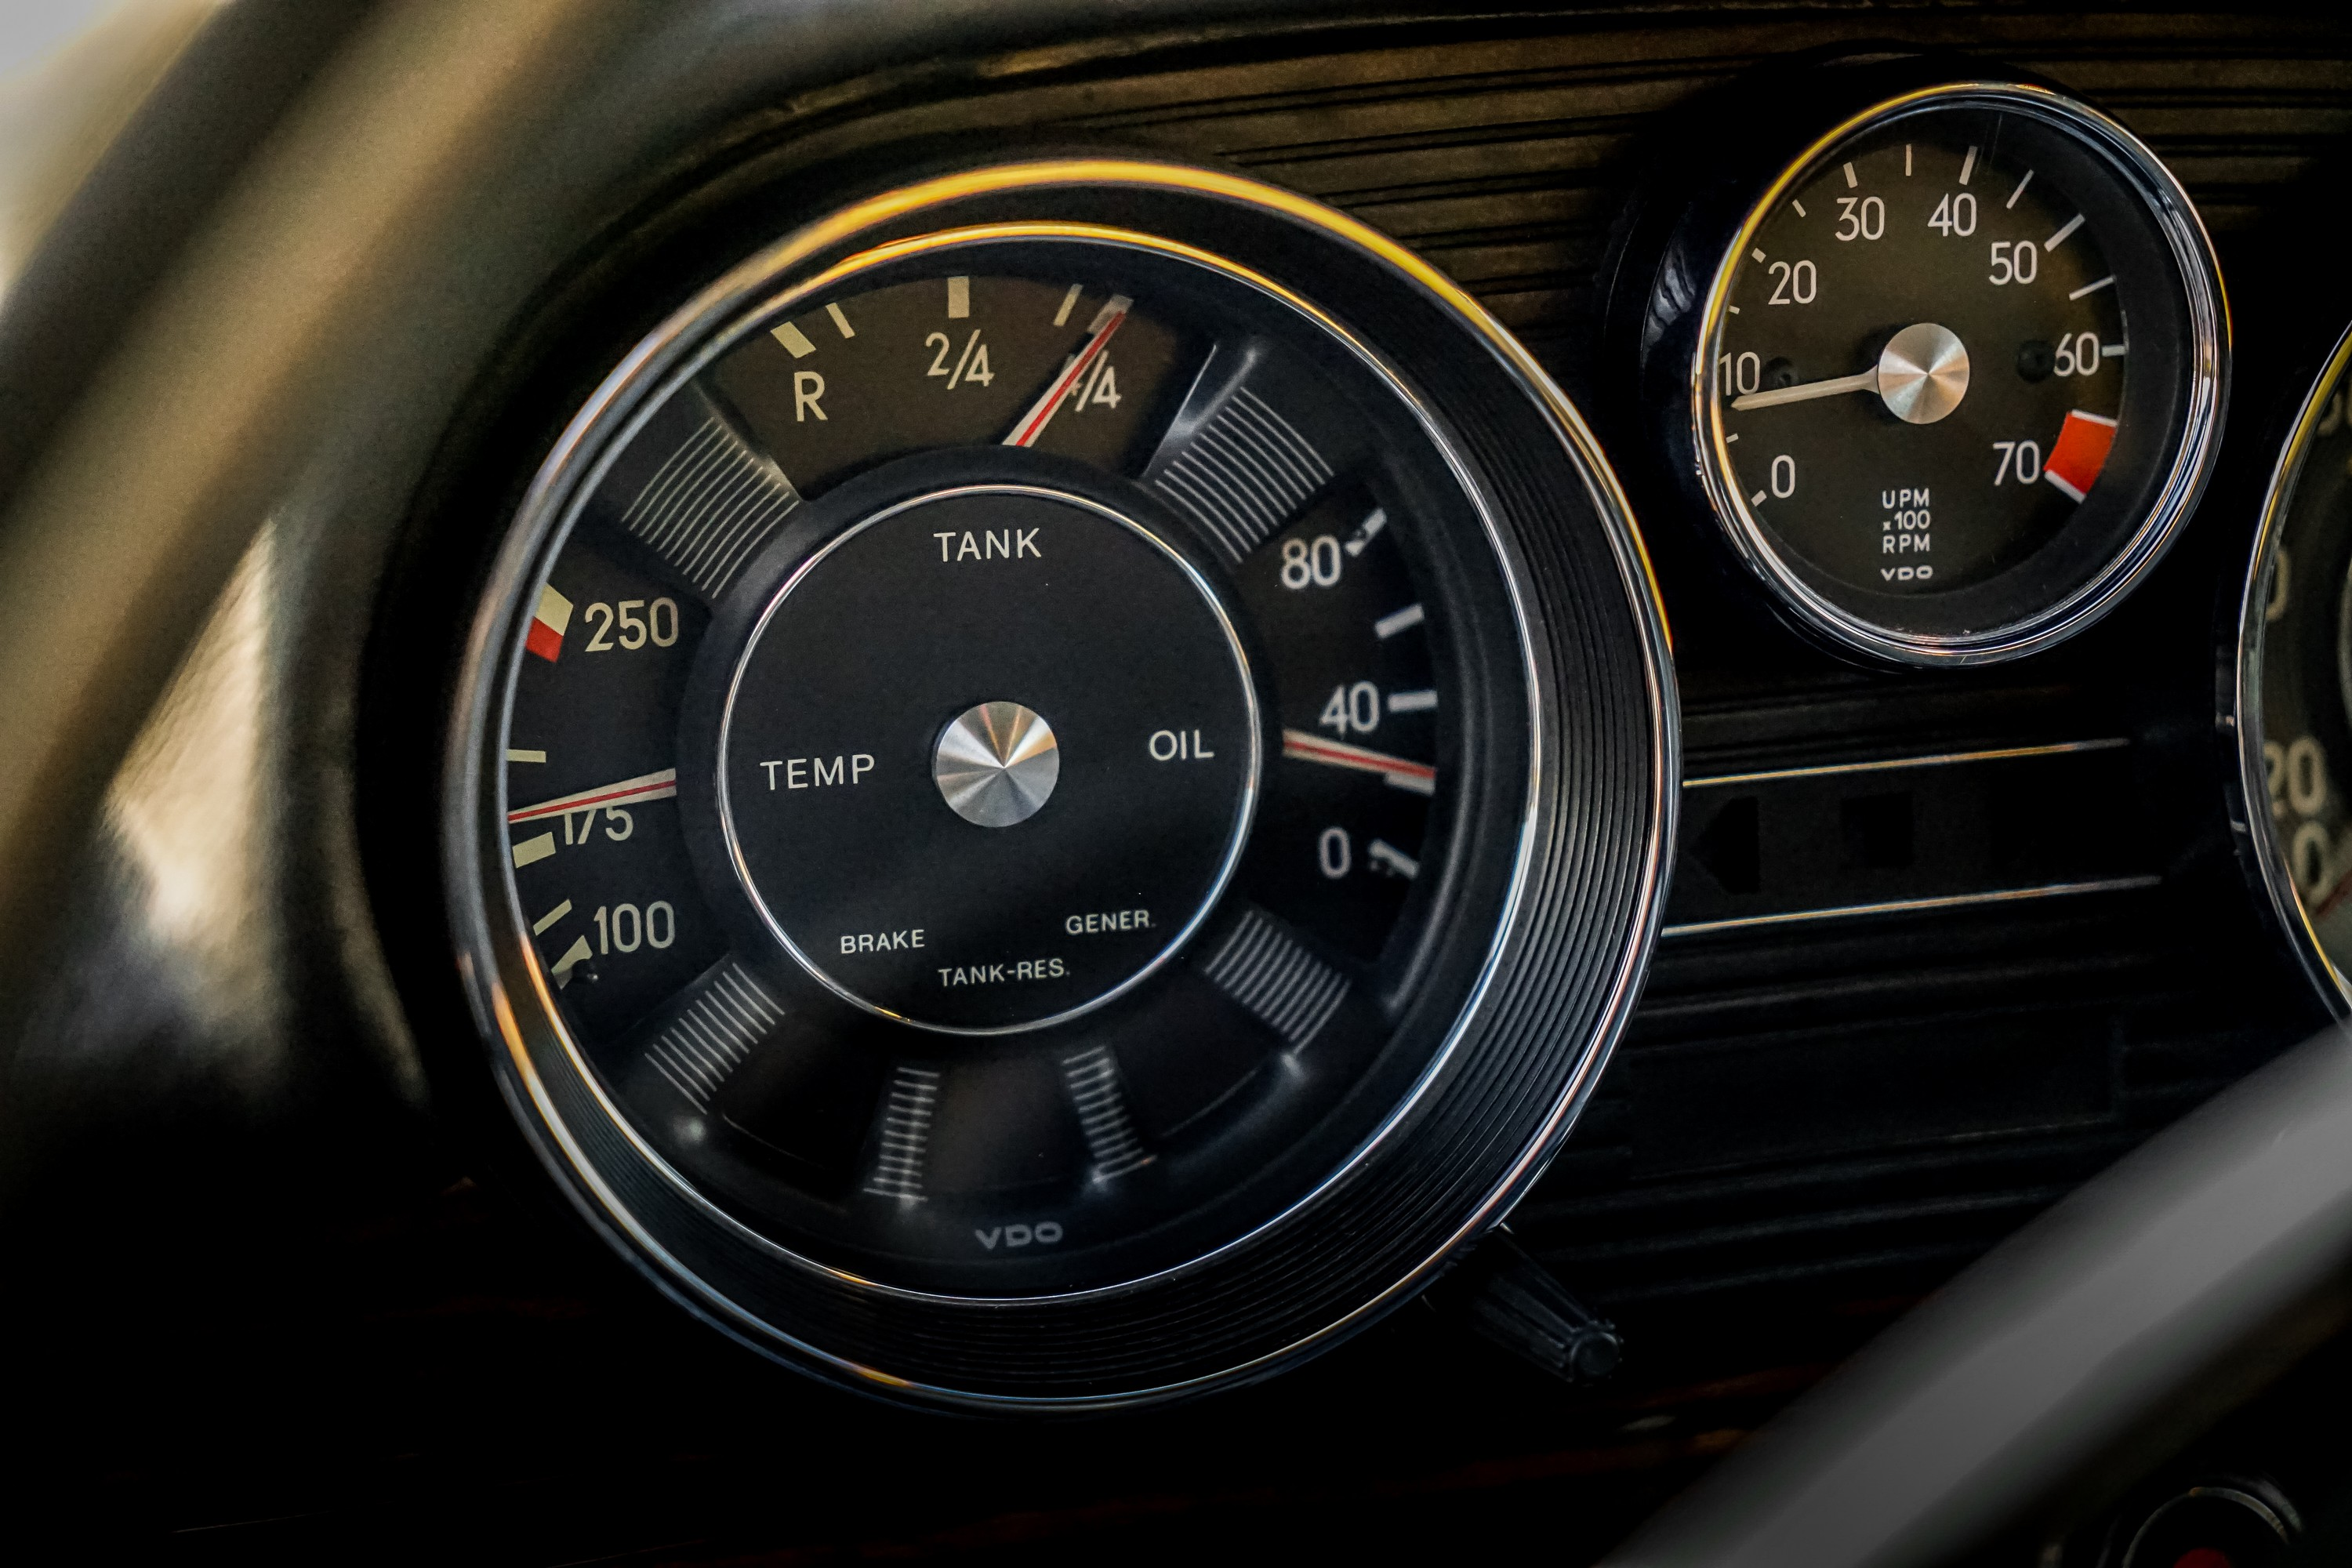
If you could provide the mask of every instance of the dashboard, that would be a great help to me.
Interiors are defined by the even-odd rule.
[[[2152,1135],[2352,1008],[2352,295],[2333,267],[2352,112],[2352,28],[2324,16],[2017,7],[1525,10],[1447,18],[1373,7],[775,11],[550,5],[472,13],[227,5],[193,34],[0,311],[0,383],[26,411],[0,457],[0,627],[6,723],[37,741],[5,807],[6,1215],[30,1267],[6,1310],[73,1369],[41,1398],[61,1496],[131,1481],[133,1531],[217,1531],[231,1551],[320,1551],[407,1495],[409,1542],[460,1526],[512,1559],[1191,1550],[1239,1529],[1360,1550],[1532,1530],[1590,1562],[1861,1342]],[[2042,1563],[2277,1562],[2334,1496],[2314,1381],[2263,1399],[2033,1546]],[[36,603],[79,563],[116,586]]]

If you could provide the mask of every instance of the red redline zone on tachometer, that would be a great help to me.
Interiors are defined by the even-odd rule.
[[[2061,433],[2043,468],[2043,479],[2078,503],[2084,500],[2104,468],[2116,437],[2117,424],[2114,418],[2078,409],[2067,413]]]

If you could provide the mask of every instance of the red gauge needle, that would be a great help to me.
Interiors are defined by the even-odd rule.
[[[1377,773],[1391,786],[1426,795],[1433,795],[1437,769],[1433,764],[1421,763],[1323,738],[1307,731],[1286,729],[1283,732],[1283,751],[1286,757],[1316,763]]]
[[[1067,362],[1061,373],[1013,427],[1002,444],[1017,447],[1031,447],[1042,436],[1065,397],[1103,352],[1116,331],[1127,318],[1133,302],[1128,296],[1115,295],[1100,309],[1090,326],[1088,340]]]
[[[517,824],[576,812],[673,797],[677,794],[675,767],[569,795],[509,812],[508,822]]]

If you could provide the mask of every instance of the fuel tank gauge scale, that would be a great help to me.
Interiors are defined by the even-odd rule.
[[[2013,82],[1946,81],[1885,95],[1824,130],[1794,153],[1706,174],[1654,268],[1621,272],[1639,316],[1644,390],[1682,489],[1714,519],[1732,552],[1800,628],[1846,654],[1916,665],[1985,663],[2043,648],[2096,619],[2154,563],[2195,501],[2210,464],[2223,392],[2227,320],[2210,248],[2185,193],[2144,146],[2105,116],[2046,87]],[[1834,101],[1885,81],[1885,72],[1823,70],[1779,95],[1779,101]]]

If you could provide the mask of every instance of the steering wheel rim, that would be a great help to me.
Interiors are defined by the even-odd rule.
[[[231,576],[266,527],[306,557],[311,578],[271,608],[322,702],[350,706],[369,596],[438,442],[527,302],[586,244],[730,139],[778,132],[805,89],[883,90],[904,80],[905,60],[954,80],[979,57],[1100,31],[1100,10],[1069,0],[936,0],[923,6],[841,3],[779,27],[780,0],[728,0],[652,7],[609,0],[420,1],[370,7],[303,88],[154,285],[124,307],[133,320],[0,506],[0,718],[10,765],[0,769],[0,1205],[43,1159],[55,1119],[20,1082],[26,1026],[45,995],[51,936],[117,771]],[[362,931],[341,951],[345,980],[394,1057],[387,1076],[405,1085],[420,1075],[374,935]],[[338,818],[306,875],[332,886],[336,908],[366,907],[354,832]],[[1189,0],[1186,16],[1263,16],[1315,10],[1307,0]],[[341,711],[310,726],[313,747],[350,750],[354,719]],[[1136,19],[1160,10],[1160,0],[1136,0]]]
[[[2191,1435],[2252,1394],[2352,1319],[2352,1036],[2332,1028],[2242,1082],[2160,1135],[2011,1238],[1876,1341],[1611,1555],[1606,1568],[1927,1568],[1993,1546],[2054,1533],[2141,1476]]]

